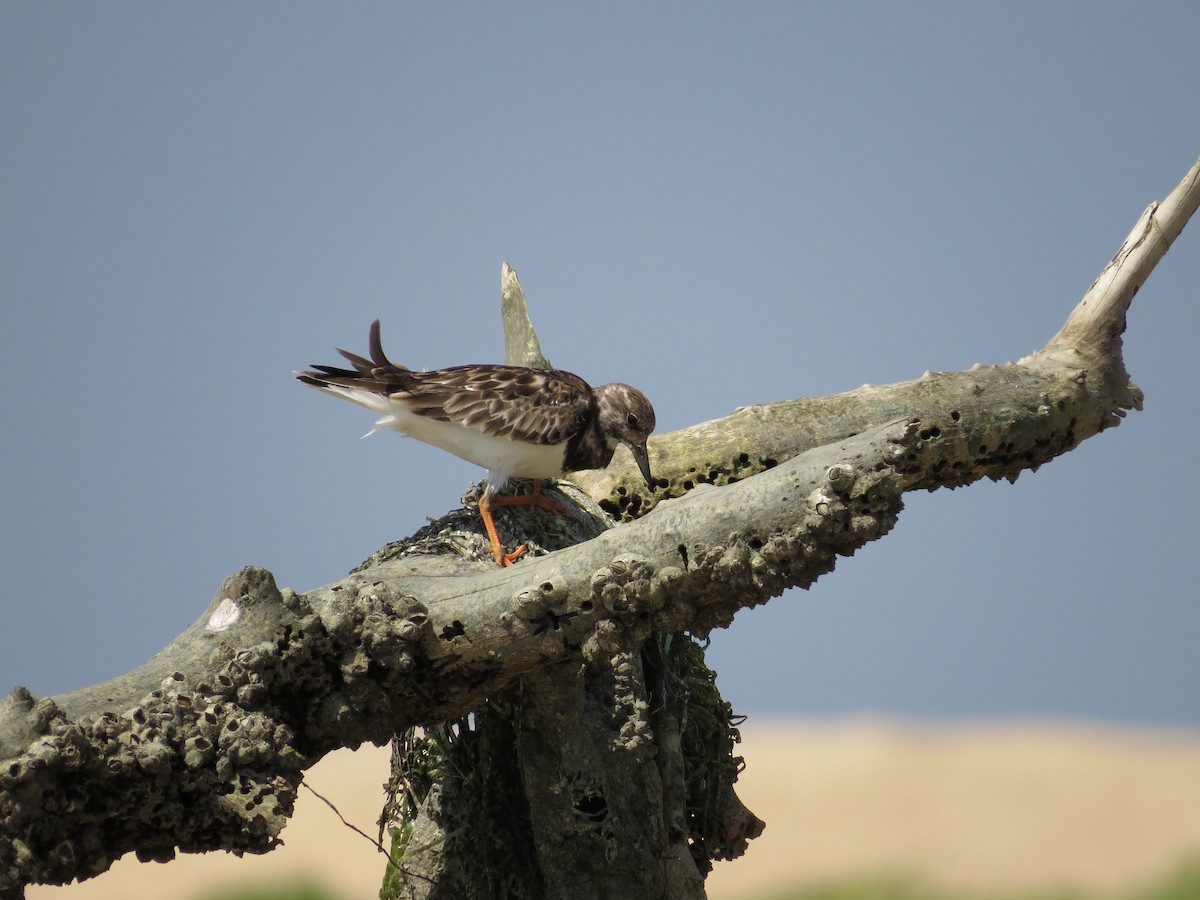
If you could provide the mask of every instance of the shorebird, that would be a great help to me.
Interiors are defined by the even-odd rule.
[[[592,388],[584,379],[567,371],[492,364],[465,365],[419,372],[389,360],[382,349],[379,320],[373,321],[369,336],[370,359],[339,349],[352,368],[317,365],[296,375],[301,382],[379,414],[371,433],[387,427],[486,468],[489,476],[478,506],[495,561],[502,566],[510,565],[525,552],[525,544],[506,554],[498,537],[491,509],[504,505],[531,505],[566,514],[560,505],[541,494],[541,479],[559,477],[571,471],[604,468],[610,463],[618,443],[628,446],[648,486],[653,486],[646,441],[655,426],[655,413],[648,399],[637,389],[617,382]],[[512,477],[533,479],[534,493],[522,496],[497,496]]]

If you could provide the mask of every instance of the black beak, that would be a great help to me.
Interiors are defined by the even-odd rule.
[[[653,479],[651,473],[649,464],[647,447],[645,443],[637,445],[631,443],[627,445],[631,451],[633,456],[636,461],[648,487],[653,488]]]

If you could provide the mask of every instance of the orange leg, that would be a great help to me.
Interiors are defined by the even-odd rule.
[[[499,506],[515,506],[519,505],[539,507],[555,514],[572,518],[570,512],[560,504],[541,494],[541,479],[533,479],[534,489],[531,495],[511,495],[498,497],[485,490],[479,502],[479,509],[489,540],[493,557],[500,566],[510,566],[527,551],[526,545],[522,545],[511,553],[505,554],[498,536],[492,513],[493,508]]]

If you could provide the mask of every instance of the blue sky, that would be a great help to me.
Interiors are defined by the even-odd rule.
[[[54,693],[117,675],[153,654],[201,613],[227,574],[254,563],[300,591],[337,579],[372,551],[453,507],[479,469],[393,434],[360,441],[371,416],[297,385],[291,371],[365,345],[368,322],[379,316],[390,355],[416,368],[501,359],[497,275],[505,259],[519,270],[547,356],[592,381],[626,380],[653,398],[663,432],[721,416],[738,406],[1016,359],[1048,340],[1150,201],[1164,197],[1200,153],[1195,3],[1047,4],[518,4],[5,4],[0,7],[0,278],[2,566],[0,684]],[[1200,492],[1187,470],[1199,438],[1191,359],[1200,325],[1200,225],[1191,225],[1138,296],[1129,318],[1127,365],[1147,396],[1145,411],[1016,484],[912,496],[896,530],[813,587],[745,613],[713,639],[710,659],[734,708],[757,714],[817,715],[880,712],[919,717],[1055,716],[1200,726],[1200,611],[1191,564]]]

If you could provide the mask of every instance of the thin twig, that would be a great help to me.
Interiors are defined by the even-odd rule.
[[[301,781],[301,785],[329,807],[345,826],[361,836],[377,848],[379,852],[387,856],[392,866],[406,874],[412,873],[405,872],[380,841],[375,839],[348,821],[331,801],[311,787],[306,781]]]

